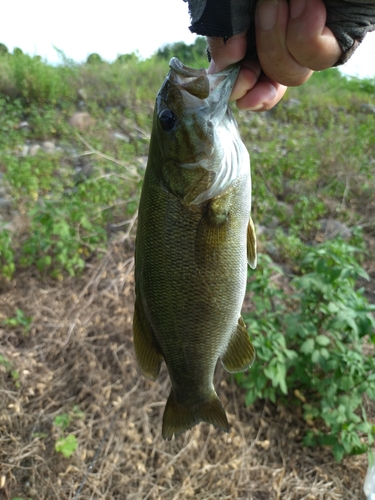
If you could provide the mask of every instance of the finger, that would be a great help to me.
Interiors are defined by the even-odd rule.
[[[224,42],[223,38],[211,37],[207,37],[207,42],[211,56],[211,60],[208,72],[210,74],[218,72],[230,65],[240,61],[245,57],[247,44],[246,32],[235,35]]]
[[[322,70],[333,66],[339,59],[342,53],[341,49],[336,39],[330,29],[325,26],[326,20],[326,7],[322,0],[290,0],[290,17],[286,37],[286,45],[291,55],[302,65],[314,70]]]
[[[286,35],[289,16],[289,8],[287,0],[259,0],[256,13],[256,39],[258,55],[261,66],[265,74],[271,79],[287,86],[294,86],[303,84],[311,75],[312,71],[298,63],[294,57],[290,54],[286,44]]]
[[[261,69],[258,61],[254,60],[243,60],[241,64],[241,68],[235,84],[233,88],[230,100],[236,100],[240,99],[246,95],[256,84],[261,74]]]
[[[277,104],[283,97],[287,89],[288,88],[276,82],[272,81],[266,77],[262,76],[252,90],[251,90],[243,97],[236,102],[237,107],[242,110],[263,111],[267,111]]]

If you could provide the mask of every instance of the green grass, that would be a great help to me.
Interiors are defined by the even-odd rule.
[[[261,256],[259,266],[249,285],[256,308],[247,319],[255,328],[251,330],[259,357],[249,376],[241,375],[237,379],[247,393],[248,404],[261,397],[284,402],[287,395],[294,405],[302,402],[305,419],[312,427],[305,439],[306,445],[329,444],[339,460],[346,453],[365,452],[372,441],[374,430],[369,423],[362,405],[363,381],[369,377],[368,397],[374,397],[372,359],[361,355],[363,341],[374,344],[372,312],[363,291],[356,289],[356,281],[367,276],[361,266],[374,259],[375,215],[375,114],[372,107],[375,81],[348,79],[334,69],[315,74],[303,87],[289,89],[284,100],[268,113],[235,112],[244,142],[250,151],[253,183],[253,219],[263,230],[259,237],[260,244],[286,271],[294,294],[272,282],[275,264],[268,256]],[[124,227],[136,211],[143,175],[138,159],[147,156],[155,96],[167,72],[170,57],[176,55],[185,63],[198,67],[207,66],[204,41],[200,38],[193,47],[182,43],[164,47],[148,60],[140,60],[136,54],[122,55],[111,65],[93,53],[84,64],[75,64],[60,53],[62,64],[52,67],[39,58],[0,50],[0,173],[12,203],[11,210],[17,210],[24,220],[22,231],[11,231],[6,220],[0,222],[0,277],[8,281],[21,270],[30,266],[58,280],[84,271],[87,261],[105,251],[113,227]],[[321,225],[323,217],[346,223],[352,234],[350,242],[323,242]],[[68,124],[68,119],[77,110],[88,111],[94,120],[93,125],[79,135]],[[24,146],[45,140],[54,141],[61,148],[52,156],[40,150],[36,156],[22,154]],[[63,434],[55,449],[69,457],[78,446],[74,436]],[[87,176],[76,173],[77,158],[86,158],[91,173]],[[12,324],[29,328],[22,315],[6,320]],[[64,414],[54,422],[61,431],[70,423]],[[327,373],[334,382],[329,389],[323,382]],[[348,387],[353,394],[352,402],[343,396]],[[113,132],[122,133],[126,140],[114,139]],[[319,293],[325,286],[326,296]]]
[[[134,157],[147,155],[152,113],[156,93],[167,72],[169,58],[175,54],[188,64],[198,67],[206,65],[204,39],[198,39],[195,45],[175,44],[163,47],[151,58],[141,61],[136,54],[122,55],[111,65],[93,53],[86,63],[78,65],[69,60],[60,52],[62,64],[52,67],[37,57],[31,57],[19,51],[9,55],[4,49],[0,54],[0,170],[4,175],[16,207],[28,215],[31,232],[22,245],[6,228],[2,230],[0,255],[4,268],[3,274],[11,275],[14,269],[10,248],[17,250],[16,264],[36,264],[40,269],[51,261],[50,271],[58,274],[65,269],[70,273],[85,266],[82,254],[90,254],[107,243],[106,227],[111,220],[118,222],[122,211],[118,209],[130,196],[136,204],[140,185],[122,177],[123,167],[98,155],[92,155],[92,177],[75,187],[74,166],[64,149],[73,149],[78,155],[88,150],[68,124],[68,119],[78,108],[88,111],[96,122],[84,135],[91,147],[128,165],[134,164]],[[333,217],[354,226],[364,225],[366,235],[372,235],[371,219],[373,215],[372,196],[374,184],[375,116],[369,107],[375,87],[375,82],[370,80],[361,81],[342,77],[337,69],[315,74],[303,87],[290,89],[283,101],[270,112],[263,114],[235,111],[243,138],[251,154],[253,182],[253,212],[257,225],[278,224],[279,230],[274,241],[285,255],[286,237],[305,242],[314,239],[321,217]],[[25,143],[54,139],[61,147],[61,152],[52,156],[41,152],[34,157],[20,155]],[[128,141],[112,140],[109,132],[115,130],[126,135]],[[57,271],[53,266],[54,254],[60,263]],[[63,221],[55,223],[58,213],[63,214]],[[64,223],[70,227],[69,235],[63,228]]]
[[[79,154],[87,149],[68,124],[68,118],[78,109],[87,110],[97,122],[85,134],[85,139],[94,149],[130,165],[135,157],[147,155],[152,113],[156,93],[168,70],[168,59],[173,55],[197,67],[206,65],[204,39],[198,39],[195,45],[175,44],[163,47],[150,59],[141,61],[135,53],[121,56],[113,63],[107,63],[93,53],[85,64],[75,64],[60,53],[62,64],[52,67],[37,57],[31,57],[17,51],[12,55],[3,50],[0,58],[0,169],[9,185],[14,204],[27,212],[32,230],[43,240],[43,223],[51,225],[54,217],[52,203],[64,214],[64,223],[84,229],[83,238],[77,239],[77,228],[72,235],[72,253],[82,252],[82,241],[90,247],[89,253],[106,242],[105,225],[121,216],[113,207],[130,197],[135,200],[139,194],[139,184],[121,178],[122,168],[98,155],[93,156],[93,176],[75,188],[73,166],[63,149],[72,148]],[[369,107],[375,87],[375,82],[370,80],[361,81],[342,77],[337,69],[315,74],[302,88],[289,89],[284,100],[273,110],[264,114],[235,111],[243,138],[251,154],[253,182],[253,212],[257,224],[264,225],[277,221],[280,230],[304,242],[312,240],[321,217],[332,217],[365,227],[365,234],[372,234],[371,219],[373,214],[372,197],[374,186],[375,116]],[[25,144],[43,140],[53,140],[62,146],[62,152],[52,156],[40,153],[34,157],[24,157],[19,154]],[[1,258],[9,261],[7,274],[11,268],[9,234],[3,231]],[[110,130],[116,130],[128,137],[128,142],[110,139]],[[55,240],[62,228],[44,230]],[[83,267],[82,259],[78,259],[74,266]],[[93,216],[84,217],[85,206]],[[32,253],[26,242],[27,256]],[[50,252],[52,242],[44,247]],[[282,237],[276,239],[281,246]],[[38,259],[42,258],[38,249]]]

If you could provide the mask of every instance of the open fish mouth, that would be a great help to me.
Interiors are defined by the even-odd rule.
[[[170,61],[169,66],[170,68],[169,79],[178,89],[186,91],[189,96],[186,100],[186,104],[190,104],[193,108],[197,103],[192,97],[206,101],[205,104],[215,111],[215,115],[223,115],[227,108],[228,101],[239,72],[240,67],[238,64],[230,66],[222,71],[215,74],[208,74],[206,69],[195,69],[184,65],[178,58],[174,57]]]

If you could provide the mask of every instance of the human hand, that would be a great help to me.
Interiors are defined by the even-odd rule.
[[[244,59],[247,45],[246,33],[232,36],[224,45],[222,38],[208,37],[208,43],[212,58],[209,69],[210,74],[224,69],[228,65],[241,61],[241,70],[230,99],[235,100],[238,108],[259,111],[269,110],[284,96],[287,86],[299,86],[309,79],[314,70],[322,70],[334,65],[341,55],[341,50],[337,41],[331,31],[325,26],[326,18],[326,9],[322,0],[289,0],[258,0],[256,15],[256,41],[259,61]]]

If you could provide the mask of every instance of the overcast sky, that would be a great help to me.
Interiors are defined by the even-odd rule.
[[[58,62],[58,57],[52,46],[58,47],[70,58],[78,62],[84,61],[90,53],[97,52],[106,60],[112,61],[120,54],[138,51],[142,57],[147,57],[164,44],[182,40],[188,43],[193,43],[195,38],[188,29],[190,23],[187,4],[181,0],[106,0],[101,2],[93,0],[66,0],[62,1],[40,0],[10,0],[2,2],[0,17],[0,42],[6,44],[11,51],[15,46],[32,55],[37,54],[51,62]],[[375,33],[371,33],[343,70],[348,74],[375,77]]]

